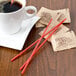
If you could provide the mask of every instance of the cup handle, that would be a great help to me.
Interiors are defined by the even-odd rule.
[[[25,12],[27,17],[30,18],[36,15],[37,13],[37,8],[33,6],[28,6],[26,7],[25,8]],[[29,10],[33,10],[35,12],[31,14],[30,15],[27,11]]]

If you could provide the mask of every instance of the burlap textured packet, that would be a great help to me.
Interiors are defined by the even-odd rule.
[[[60,14],[60,17],[58,19],[59,22],[63,20],[64,17],[68,19],[67,20],[63,22],[66,23],[70,23],[71,22],[69,9],[68,8],[59,10],[52,10],[42,7],[39,11],[37,15],[42,18],[38,21],[41,23],[45,25],[47,25],[51,18],[52,17],[54,19],[56,19],[56,16]],[[35,26],[38,27],[42,27],[39,25]]]
[[[68,49],[75,48],[76,46],[76,36],[73,31],[69,31],[64,33],[58,34],[54,34],[51,38],[50,40],[52,44],[54,52],[55,51],[59,51]]]
[[[53,11],[56,11],[57,15],[59,12],[60,16],[58,20],[60,23],[62,21],[64,17],[68,19],[67,20],[63,22],[66,23],[71,23],[70,13],[69,8],[65,8],[67,9],[55,10]]]

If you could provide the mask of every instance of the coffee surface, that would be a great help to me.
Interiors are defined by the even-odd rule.
[[[7,13],[14,12],[20,9],[22,6],[20,3],[16,2],[14,2],[11,6],[11,2],[5,1],[3,2],[1,2],[0,5],[0,12]]]

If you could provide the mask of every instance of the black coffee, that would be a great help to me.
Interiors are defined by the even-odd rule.
[[[0,12],[7,13],[13,12],[19,10],[22,6],[20,3],[16,2],[14,2],[11,6],[11,2],[5,1],[1,3],[0,4]]]

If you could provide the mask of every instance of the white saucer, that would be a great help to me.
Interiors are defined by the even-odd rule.
[[[29,19],[25,21],[23,21],[22,26],[22,27],[19,32],[15,33],[17,34],[10,35],[3,33],[0,29],[0,46],[2,46],[15,49],[20,50],[22,50],[24,44],[29,34],[29,33],[34,25],[40,18],[41,17],[36,16],[34,17]]]

